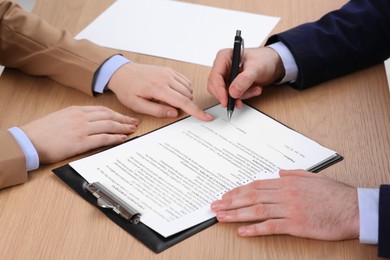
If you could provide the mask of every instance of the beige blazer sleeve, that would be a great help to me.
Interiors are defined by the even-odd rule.
[[[22,183],[27,181],[26,163],[24,154],[17,142],[10,133],[6,130],[0,130],[0,189]]]
[[[62,84],[72,87],[90,95],[93,95],[92,88],[93,78],[95,73],[103,62],[117,52],[96,45],[88,41],[84,40],[77,41],[70,34],[63,30],[58,29],[50,25],[42,19],[35,15],[24,11],[17,5],[11,1],[7,0],[0,0],[0,64],[9,67],[18,69],[32,75],[46,76]],[[27,179],[27,174],[25,157],[17,142],[7,130],[0,130],[0,189],[25,182]]]
[[[76,40],[67,32],[54,27],[50,25],[44,20],[33,14],[24,11],[17,5],[11,1],[7,0],[0,0],[0,64],[7,67],[15,68],[32,75],[46,76],[62,84],[72,87],[90,95],[93,95],[92,86],[94,74],[103,62],[118,52],[99,46],[87,40]]]

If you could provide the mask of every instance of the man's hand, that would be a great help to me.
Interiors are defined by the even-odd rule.
[[[283,64],[277,52],[270,48],[266,47],[261,47],[259,48],[251,48],[245,49],[243,59],[243,65],[241,73],[234,79],[229,88],[229,92],[232,97],[237,99],[236,102],[236,108],[242,108],[242,100],[261,95],[263,87],[283,78],[285,72],[284,69]],[[227,84],[230,78],[230,74],[232,59],[232,49],[224,49],[219,51],[215,59],[208,81],[208,92],[218,99],[223,107],[226,107],[228,99]]]
[[[238,231],[239,236],[254,236],[278,234],[289,234],[294,236],[325,240],[341,240],[359,238],[359,213],[356,189],[322,175],[298,170],[289,171],[283,170],[280,173],[280,178],[268,180],[259,180],[232,190],[224,194],[221,200],[212,203],[211,208],[217,215],[217,219],[221,222],[255,222],[254,224],[242,226]]]

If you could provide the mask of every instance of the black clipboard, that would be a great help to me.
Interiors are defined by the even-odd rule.
[[[88,191],[85,188],[88,184],[86,180],[74,170],[74,169],[68,164],[52,170],[57,176],[83,198],[102,212],[110,219],[119,226],[138,240],[155,253],[159,253],[189,237],[209,227],[217,222],[216,218],[213,218],[167,238],[165,238],[142,223],[134,224],[117,214],[111,209],[106,209],[99,206],[98,207],[96,198]]]
[[[85,188],[90,184],[68,164],[52,170],[55,175],[56,175],[83,198],[102,212],[115,223],[138,240],[155,253],[159,253],[187,238],[209,227],[218,222],[215,217],[181,232],[166,238],[162,236],[141,222],[137,224],[134,224],[130,221],[124,218],[111,209],[103,208],[98,205],[96,197],[89,191]],[[332,158],[308,170],[314,173],[318,172],[344,159],[342,158],[344,157],[336,153]],[[296,131],[262,112],[255,108],[256,110],[283,125],[294,131]],[[130,142],[136,138],[142,137],[143,135],[132,138],[126,142]],[[159,130],[159,128],[152,131],[151,132]],[[173,124],[179,121],[177,121],[172,123]]]

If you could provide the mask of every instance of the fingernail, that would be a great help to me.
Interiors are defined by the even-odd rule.
[[[226,212],[222,211],[221,211],[217,213],[217,219],[221,221],[225,220],[227,215],[226,216]]]
[[[240,227],[238,230],[238,234],[241,236],[243,236],[247,235],[247,228],[245,227]]]
[[[211,207],[212,211],[216,212],[217,211],[219,210],[219,203],[216,201],[212,203],[210,207]]]
[[[130,122],[135,125],[138,125],[139,124],[139,120],[134,118],[130,121]]]
[[[178,115],[177,111],[175,111],[169,110],[167,113],[167,117],[177,117]]]
[[[207,119],[208,120],[210,121],[213,120],[213,116],[205,112],[205,114],[204,112],[205,116]]]

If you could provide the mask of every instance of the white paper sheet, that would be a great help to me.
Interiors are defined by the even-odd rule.
[[[385,67],[387,79],[389,90],[390,92],[390,58],[386,60],[385,59],[384,65],[385,63]]]
[[[207,111],[216,118],[211,122],[203,122],[191,117],[182,120],[121,145],[86,158],[70,163],[73,168],[90,183],[99,182],[141,213],[141,221],[146,225],[165,237],[170,236],[216,216],[210,209],[210,203],[219,198],[228,190],[258,179],[277,178],[279,169],[307,169],[334,156],[335,152],[322,146],[248,106],[236,110],[231,121],[227,121],[226,108],[215,106]]]
[[[232,48],[236,31],[241,29],[246,47],[259,47],[281,18],[267,16],[212,7],[170,0],[118,0],[75,37],[79,39],[88,39],[100,45],[116,49],[167,58],[211,67],[218,50],[224,48]]]

